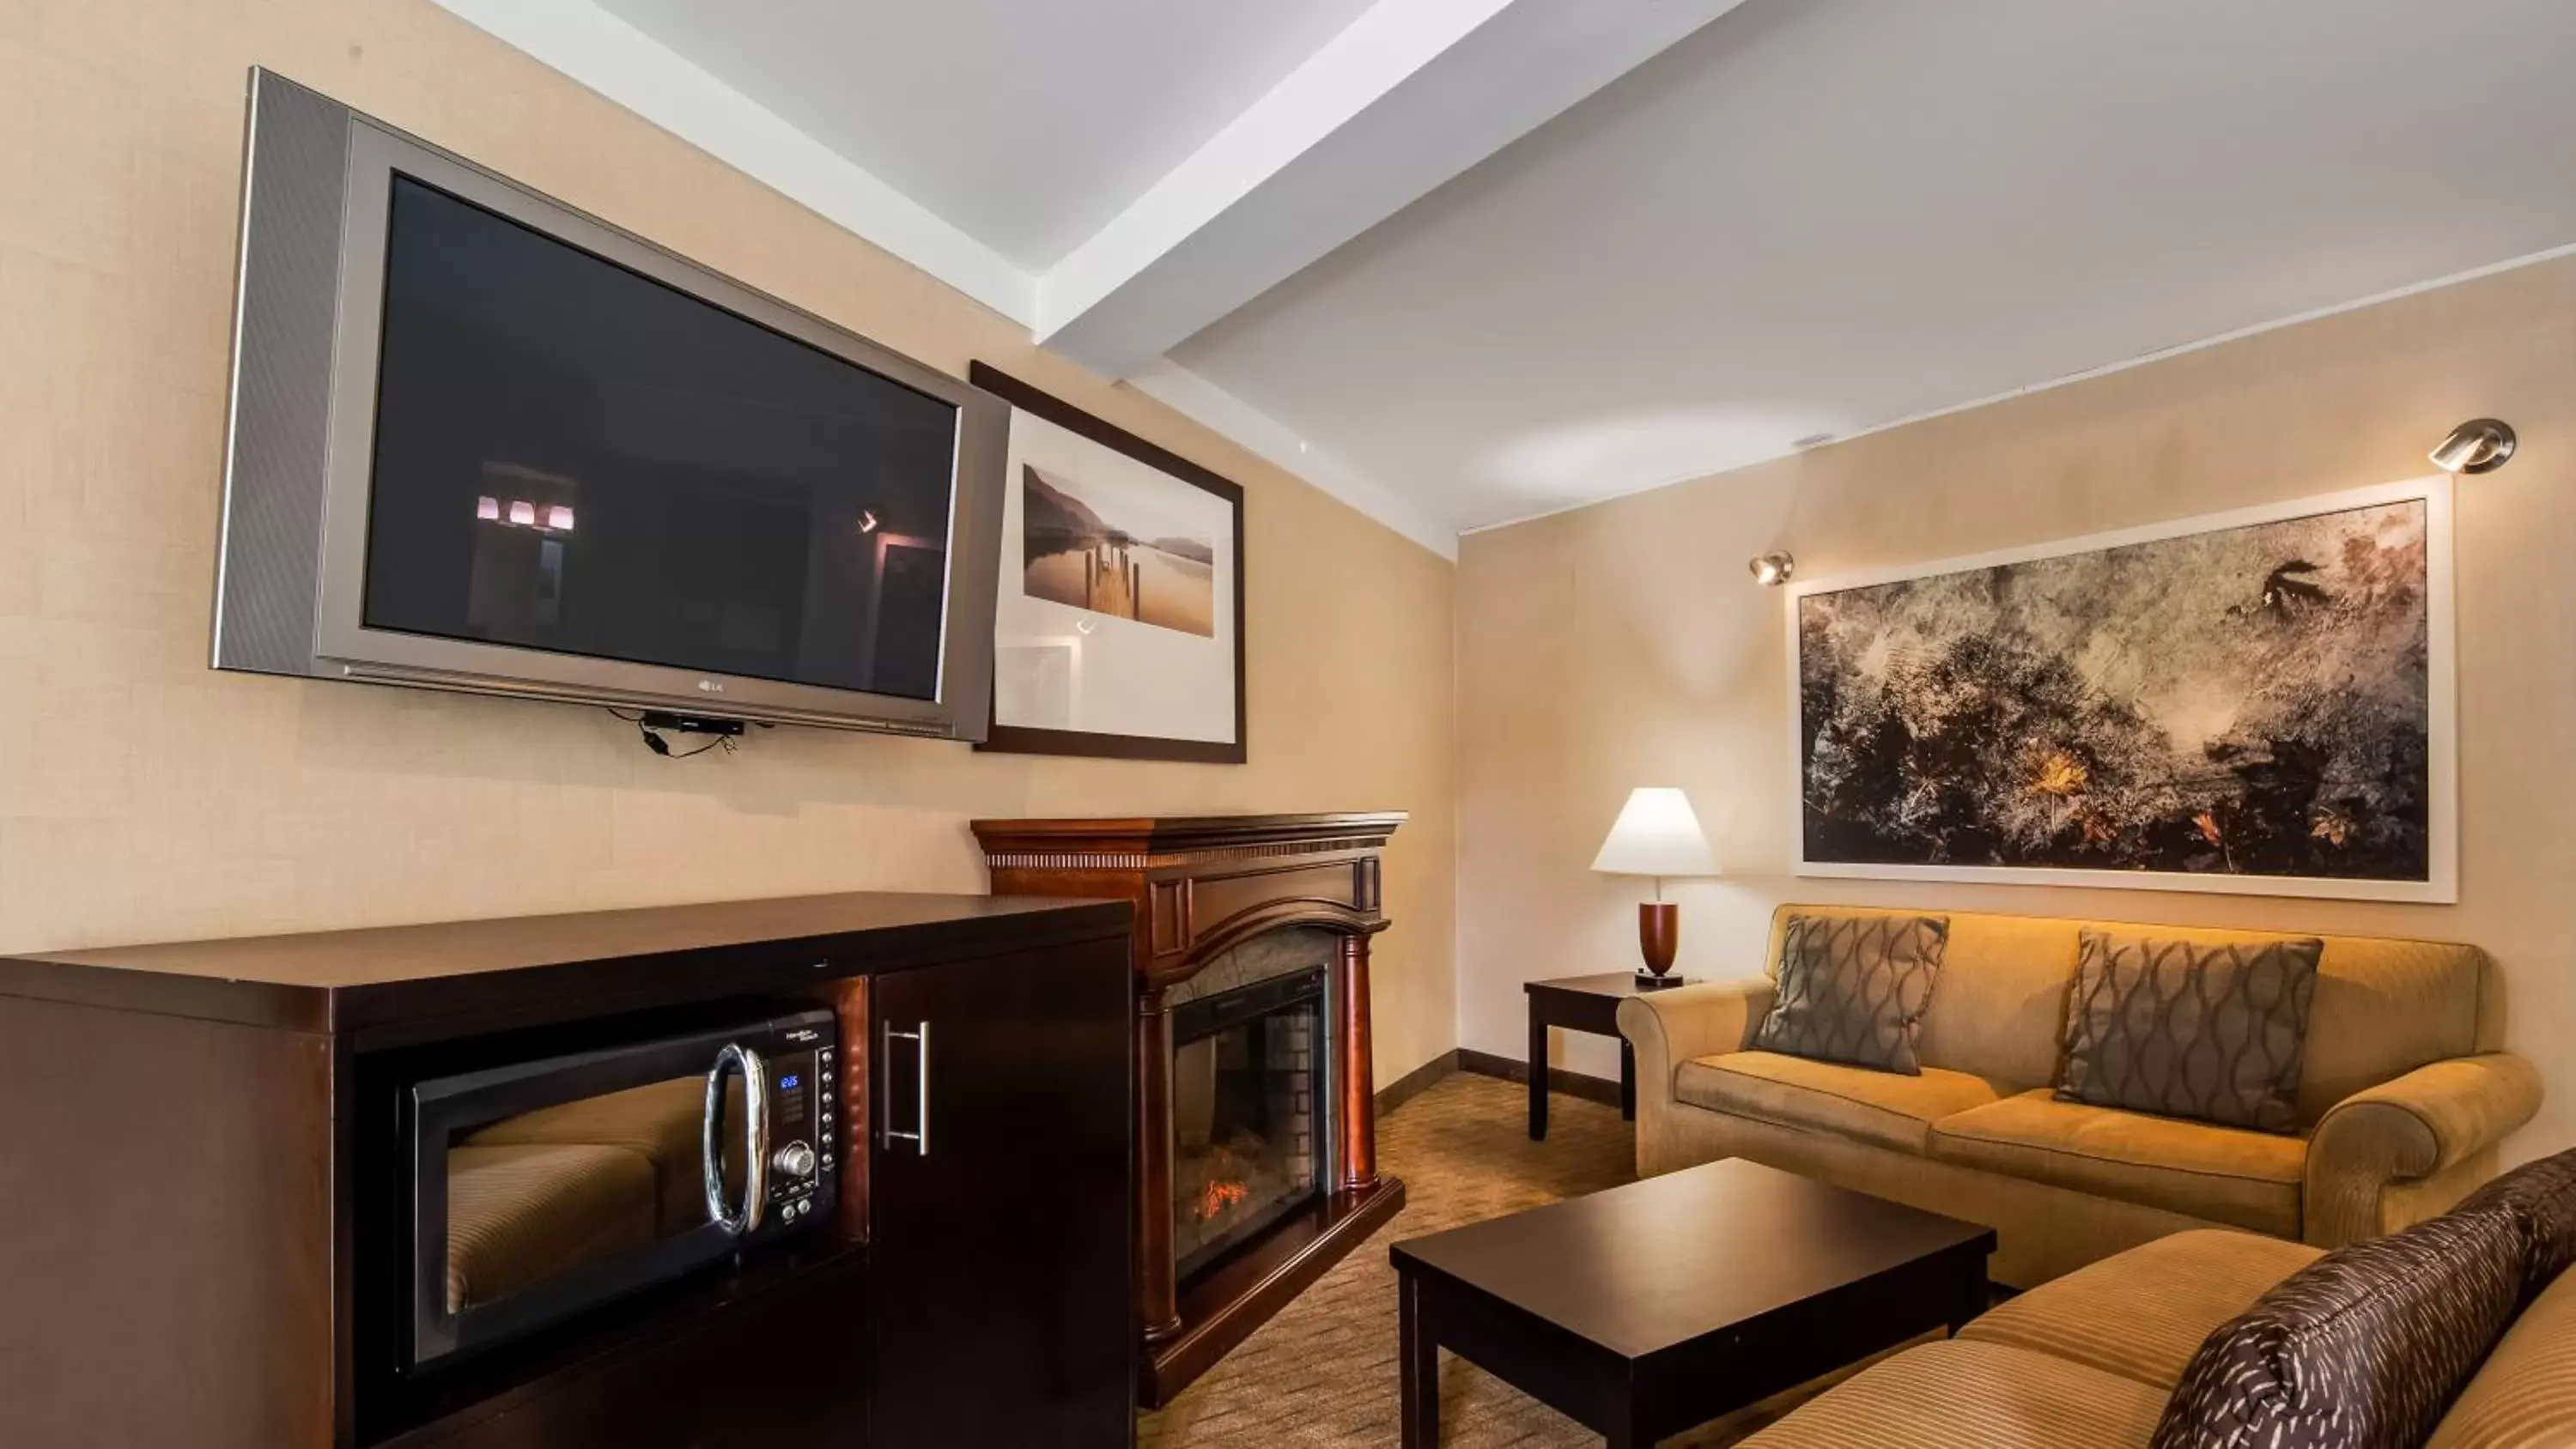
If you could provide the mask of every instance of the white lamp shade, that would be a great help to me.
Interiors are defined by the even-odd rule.
[[[1645,787],[1634,790],[1614,823],[1591,868],[1596,872],[1657,877],[1715,876],[1720,872],[1687,796],[1678,788]]]

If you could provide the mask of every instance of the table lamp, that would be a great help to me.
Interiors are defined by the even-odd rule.
[[[1714,876],[1720,874],[1695,814],[1684,792],[1677,788],[1643,787],[1634,790],[1616,819],[1591,868],[1596,872],[1653,877],[1656,898],[1639,906],[1640,946],[1646,968],[1636,973],[1637,986],[1648,989],[1678,984],[1680,979],[1668,977],[1678,943],[1677,905],[1661,898],[1665,878]]]

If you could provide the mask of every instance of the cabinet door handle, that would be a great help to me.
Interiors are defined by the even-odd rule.
[[[911,1031],[897,1031],[889,1026],[884,1033],[888,1041],[900,1039],[914,1042],[916,1049],[916,1106],[915,1129],[907,1132],[887,1127],[883,1134],[890,1140],[911,1141],[915,1146],[917,1156],[927,1157],[929,1150],[930,1056],[930,1023],[924,1019]],[[890,1047],[886,1053],[891,1066]]]

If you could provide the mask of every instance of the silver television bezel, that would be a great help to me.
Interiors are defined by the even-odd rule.
[[[341,108],[348,120],[339,194],[337,265],[332,288],[327,414],[309,673],[390,684],[666,709],[695,714],[980,739],[987,727],[1007,408],[989,394],[361,114]],[[934,698],[920,699],[373,628],[364,622],[363,607],[392,179],[400,173],[952,406],[956,411],[938,682]],[[261,361],[246,355],[235,359],[235,468],[240,467],[244,375]],[[261,156],[257,89],[283,83],[264,72],[255,78],[252,153]],[[246,207],[259,205],[258,177],[253,176]],[[254,258],[245,251],[245,308]],[[228,666],[219,634],[216,663]],[[228,495],[242,480],[228,473]]]

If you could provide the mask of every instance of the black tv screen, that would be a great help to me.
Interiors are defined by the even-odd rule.
[[[392,181],[361,618],[370,628],[929,701],[938,696],[958,407],[397,172]]]

